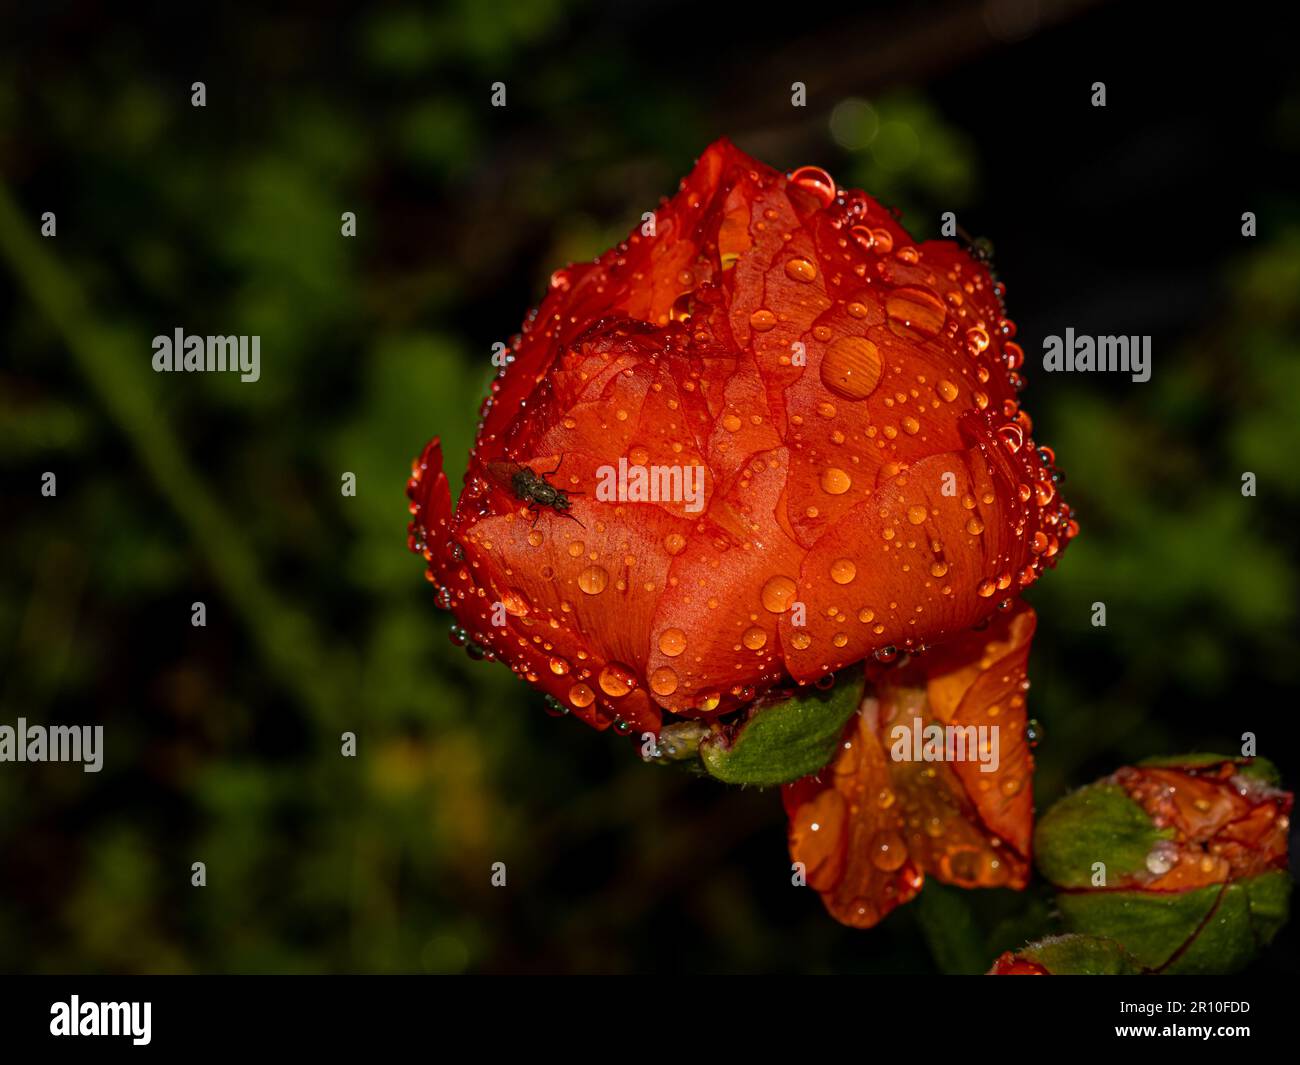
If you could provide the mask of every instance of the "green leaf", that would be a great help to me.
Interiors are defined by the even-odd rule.
[[[1136,975],[1141,971],[1139,965],[1120,943],[1104,937],[1087,935],[1072,934],[1045,939],[1028,945],[1015,952],[1017,956],[1037,962],[1054,975]]]
[[[1056,886],[1067,888],[1091,888],[1094,863],[1104,862],[1106,877],[1110,880],[1144,870],[1147,856],[1158,841],[1173,836],[1173,829],[1157,829],[1145,811],[1117,785],[1102,783],[1087,786],[1061,799],[1041,818],[1035,832],[1034,847],[1040,872]]]
[[[1240,882],[1175,893],[1129,891],[1115,892],[1062,893],[1057,899],[1067,925],[1073,930],[1117,939],[1143,966],[1168,974],[1231,973],[1243,968],[1285,923],[1289,908],[1290,876],[1282,870]]]
[[[711,775],[728,783],[775,785],[792,781],[822,769],[832,759],[845,724],[859,707],[864,687],[864,673],[860,668],[841,673],[829,691],[814,690],[759,709],[732,734],[716,733],[700,744],[701,760]]]

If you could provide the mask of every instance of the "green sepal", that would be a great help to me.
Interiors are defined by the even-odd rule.
[[[1094,863],[1104,862],[1106,881],[1112,883],[1121,878],[1145,870],[1147,857],[1156,843],[1174,836],[1173,828],[1158,829],[1144,809],[1134,801],[1117,785],[1100,783],[1087,786],[1062,798],[1040,819],[1035,831],[1034,842],[1037,866],[1045,878],[1059,888],[1092,888]]]
[[[1181,892],[1104,891],[1063,893],[1056,899],[1068,927],[1075,931],[1115,939],[1145,968],[1167,974],[1214,974],[1235,972],[1249,963],[1261,948],[1269,943],[1288,918],[1291,877],[1284,871],[1273,871],[1244,881]]]
[[[737,729],[717,732],[704,739],[699,749],[703,765],[713,777],[732,784],[775,785],[790,782],[820,770],[832,760],[845,724],[859,708],[866,678],[860,667],[840,672],[830,690],[811,689],[755,710]]]
[[[1045,939],[1029,944],[1015,952],[1015,956],[1037,962],[1054,975],[1138,975],[1142,968],[1119,942],[1100,936],[1070,934]]]

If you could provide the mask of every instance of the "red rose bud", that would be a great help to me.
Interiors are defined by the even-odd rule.
[[[461,495],[454,509],[437,439],[417,459],[410,482],[410,546],[426,559],[439,603],[454,615],[454,639],[504,663],[563,709],[599,728],[658,733],[663,715],[715,719],[775,689],[810,684],[854,664],[942,643],[993,617],[1055,561],[1077,528],[1059,495],[1051,450],[1038,445],[1017,396],[1022,355],[988,268],[954,242],[914,242],[889,211],[861,191],[839,189],[824,171],[806,167],[786,176],[723,141],[711,145],[675,194],[626,240],[594,261],[557,270],[542,304],[525,322],[486,401]],[[961,774],[954,774],[955,802],[976,808]]]
[[[1266,761],[1197,755],[1151,760],[1121,770],[1062,799],[1042,817],[1034,837],[1038,868],[1059,890],[1057,901],[1067,926],[1076,931],[1115,939],[1147,970],[1164,973],[1230,972],[1245,966],[1287,920],[1291,881],[1287,869],[1287,833],[1293,796],[1279,788],[1275,769]]]
[[[1014,952],[1007,952],[1000,956],[987,975],[1137,975],[1141,969],[1122,947],[1113,941],[1098,937],[1072,934],[1044,939],[1027,945]]]
[[[413,465],[409,545],[426,559],[439,604],[454,614],[453,639],[498,660],[590,725],[663,737],[649,757],[692,758],[724,781],[785,784],[792,854],[836,918],[865,927],[917,892],[926,874],[962,886],[1023,886],[1028,872],[1032,765],[1025,733],[1025,664],[1035,619],[1018,595],[1055,561],[1078,528],[1060,495],[1052,450],[1034,442],[1032,422],[1017,400],[1023,355],[1003,306],[1004,292],[981,260],[950,241],[915,242],[885,207],[812,166],[783,175],[720,140],[639,229],[596,261],[556,271],[541,307],[527,319],[485,404],[462,495],[454,508],[436,439]],[[707,724],[706,729],[661,731],[664,713]],[[861,673],[827,691],[835,674],[865,662]],[[964,754],[944,749],[960,736]]]

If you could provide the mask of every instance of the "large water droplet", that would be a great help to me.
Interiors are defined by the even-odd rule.
[[[761,601],[764,608],[773,613],[782,613],[787,609],[797,590],[796,582],[788,576],[779,575],[771,578],[765,583],[761,591]]]
[[[802,258],[794,258],[787,261],[784,268],[787,277],[803,283],[810,283],[816,279],[817,273],[815,265],[809,260]]]
[[[850,475],[842,469],[835,467],[828,467],[822,471],[820,481],[822,490],[828,494],[833,495],[845,494],[851,486],[852,482]]]
[[[833,562],[830,568],[830,575],[837,584],[845,585],[850,583],[856,578],[856,564],[851,560],[844,557]]]
[[[584,593],[591,595],[600,594],[608,584],[609,575],[605,569],[595,564],[584,569],[578,576],[578,585]]]
[[[836,194],[834,180],[824,169],[813,166],[804,166],[794,170],[789,179],[790,183],[814,196],[823,208],[829,207],[834,201]]]
[[[947,312],[944,302],[928,289],[910,286],[897,289],[886,298],[885,306],[887,315],[892,319],[913,330],[927,336],[938,335],[946,320]]]
[[[651,674],[650,681],[651,690],[658,696],[667,696],[676,691],[679,683],[678,676],[674,670],[665,666],[657,669]]]
[[[882,371],[882,362],[876,345],[864,337],[839,337],[830,344],[821,362],[820,373],[823,384],[833,392],[850,400],[862,400],[870,396],[879,383]]]
[[[620,698],[624,696],[636,686],[635,674],[628,667],[614,661],[605,666],[601,671],[598,678],[599,686],[603,692],[613,698]]]
[[[662,632],[659,639],[659,650],[668,657],[675,657],[681,654],[686,646],[686,636],[682,629],[670,628]]]

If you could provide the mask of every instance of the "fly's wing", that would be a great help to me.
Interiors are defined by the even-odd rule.
[[[530,467],[516,462],[500,460],[486,463],[485,468],[489,481],[512,500],[529,500],[532,475]]]
[[[513,477],[522,467],[517,463],[506,461],[490,461],[485,464],[485,469],[489,478],[498,486],[513,493]]]

